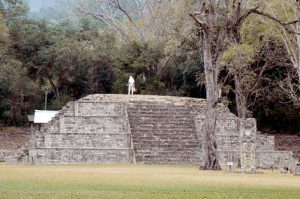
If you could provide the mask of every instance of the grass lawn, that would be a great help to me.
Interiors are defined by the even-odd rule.
[[[192,198],[210,198],[215,199],[222,198],[264,198],[273,199],[280,198],[284,199],[291,198],[300,199],[300,177],[289,175],[281,174],[277,171],[264,171],[264,174],[247,175],[241,174],[229,174],[223,171],[213,172],[200,171],[194,166],[131,165],[74,165],[52,166],[13,166],[0,163],[0,199],[10,199],[14,198],[27,199],[32,199],[39,198],[44,199],[69,198],[73,199],[86,198],[136,199],[169,198],[187,199]]]

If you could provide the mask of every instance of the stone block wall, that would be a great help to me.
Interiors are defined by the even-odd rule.
[[[295,158],[293,157],[293,153],[288,151],[277,151],[271,150],[273,151],[256,151],[256,163],[257,167],[265,169],[272,168],[278,168],[280,169],[286,167],[292,170],[294,169],[296,162],[295,163]]]
[[[132,162],[132,149],[108,149],[86,148],[82,149],[74,148],[41,148],[30,151],[29,162],[36,164],[74,164],[91,163],[89,164],[96,163],[127,163]]]
[[[205,105],[205,100],[188,98],[149,96],[105,95],[91,95],[74,102],[69,102],[48,124],[42,125],[40,129],[34,130],[29,153],[29,162],[39,164],[97,163],[143,163],[150,164],[154,163],[163,164],[200,164],[202,160],[202,145],[204,133]],[[223,105],[219,105],[217,117],[216,136],[218,147],[218,153],[220,164],[225,165],[229,162],[239,163],[241,155],[242,134],[240,120]],[[274,151],[274,137],[257,134],[255,128],[255,165],[262,168],[278,167],[279,168],[288,165],[292,165],[293,158],[290,152]]]
[[[256,120],[253,118],[249,118],[245,119],[241,119],[240,122],[241,142],[240,155],[241,165],[241,169],[245,172],[253,172],[256,168],[256,160],[255,156],[256,148],[257,133]]]
[[[107,101],[88,101],[81,100],[68,103],[48,124],[42,125],[40,130],[34,130],[33,143],[29,152],[29,162],[40,164],[91,163],[132,163],[133,161],[131,137],[127,113],[127,106],[123,103],[115,103]]]
[[[48,134],[44,135],[45,143],[45,147],[48,148],[79,148],[77,149],[84,148],[100,148],[104,149],[108,148],[117,149],[123,149],[128,148],[129,145],[130,147],[130,140],[131,138],[129,134],[114,134],[92,133],[65,133],[63,134],[60,133],[56,134]]]
[[[257,143],[256,146],[256,150],[259,151],[271,151],[275,150],[275,136],[267,135],[263,135],[259,132],[258,136],[257,134],[256,143]]]
[[[227,108],[223,106],[220,106],[217,117],[216,130],[217,149],[218,153],[219,163],[222,165],[227,165],[228,162],[232,162],[237,165],[240,160],[240,143],[239,120],[235,115],[231,114]],[[204,120],[205,118],[204,113],[204,109],[202,112],[198,112],[195,118],[195,122],[196,130],[198,136],[202,143],[204,132]]]
[[[123,129],[128,129],[128,125],[124,120],[124,116],[87,116],[89,117],[83,116],[66,116],[62,118],[60,118],[60,124],[59,129],[61,134],[84,134],[91,133],[89,134],[95,133],[106,134],[107,132],[112,133],[121,133],[125,130]]]
[[[216,135],[218,150],[218,155],[219,161],[221,165],[227,165],[228,162],[232,162],[236,165],[240,164],[241,158],[241,126],[239,118],[229,112],[224,106],[220,106],[217,117]],[[260,134],[262,133],[258,131],[254,137],[255,141],[255,163],[256,167],[261,168],[281,168],[286,167],[293,168],[295,161],[292,152],[286,151],[275,151],[274,136]],[[195,118],[195,123],[196,131],[198,139],[202,142],[202,138],[204,130],[204,109],[200,110],[202,111],[197,111]]]

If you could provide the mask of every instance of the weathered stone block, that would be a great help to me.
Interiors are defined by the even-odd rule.
[[[5,157],[5,153],[2,151],[0,151],[0,161],[4,161]]]
[[[296,164],[296,165],[294,174],[298,176],[300,176],[300,163]]]
[[[121,148],[130,148],[130,134],[116,134],[108,133],[110,134],[96,133],[87,133],[85,134],[81,133],[71,134],[73,133],[70,133],[66,134],[49,134],[45,135],[45,147],[48,148],[58,148],[56,147],[65,148],[110,148],[114,149]]]
[[[83,117],[79,116],[77,117],[64,117],[64,119],[61,119],[60,132],[61,134],[66,133],[80,134],[81,133],[97,133],[101,134],[106,133],[123,133],[124,129],[128,129],[128,124],[124,118],[125,117],[113,116],[87,117]]]
[[[256,168],[255,160],[256,140],[256,123],[255,119],[249,118],[251,119],[246,119],[240,120],[240,124],[241,128],[240,130],[241,134],[241,147],[240,149],[241,153],[241,169],[245,171],[252,170]]]
[[[132,163],[132,150],[130,149],[115,150],[111,149],[101,149],[93,148],[79,149],[75,148],[71,149],[65,148],[45,148],[43,149],[39,149],[31,150],[29,154],[29,162],[35,164],[69,164],[92,163]]]
[[[126,107],[121,103],[105,102],[101,103],[93,102],[78,102],[77,108],[78,108],[76,116],[86,116],[90,117],[99,116],[120,116],[125,114],[126,112]]]
[[[265,135],[260,135],[262,134],[258,135],[257,134],[256,145],[256,151],[272,151],[276,149],[274,149],[275,143],[275,136]]]

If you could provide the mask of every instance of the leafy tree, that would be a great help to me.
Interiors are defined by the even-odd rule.
[[[226,1],[222,2],[218,0],[199,0],[200,9],[196,12],[191,13],[190,16],[203,31],[203,54],[206,83],[206,97],[207,101],[205,125],[205,135],[203,148],[204,154],[204,162],[201,167],[204,169],[220,169],[217,158],[217,146],[215,138],[216,118],[216,109],[218,101],[219,93],[218,78],[219,80],[220,65],[223,54],[226,49],[225,47],[227,39],[232,39],[239,43],[239,35],[241,26],[250,15],[254,14],[268,18],[282,26],[284,29],[289,30],[289,26],[298,22],[298,20],[294,20],[289,22],[283,22],[275,17],[259,9],[258,5],[261,1],[255,1],[251,2],[245,1]]]
[[[36,90],[35,86],[30,80],[26,74],[21,62],[17,60],[14,54],[13,48],[13,44],[10,34],[10,29],[7,27],[13,27],[14,24],[9,22],[5,23],[5,19],[0,14],[0,50],[1,54],[0,61],[0,73],[1,95],[2,101],[1,106],[2,124],[19,124],[25,121],[19,121],[24,115],[24,111],[28,110],[28,106],[30,103],[29,99],[33,97]],[[7,3],[14,3],[7,0],[6,5],[9,7],[1,7],[9,10],[9,12],[5,9],[6,17],[19,16],[16,11],[13,10],[14,7]],[[15,13],[14,15],[11,13]]]
[[[285,79],[278,82],[278,85],[282,90],[285,95],[297,105],[300,101],[300,38],[300,24],[299,20],[300,16],[300,2],[296,0],[287,0],[285,1],[273,0],[264,2],[266,9],[268,9],[273,16],[277,16],[278,20],[267,18],[259,17],[258,20],[259,22],[263,22],[265,30],[263,35],[269,35],[281,42],[285,48],[289,56],[292,67],[294,67],[294,71],[292,68],[288,69],[288,74]],[[288,23],[284,23],[280,21],[288,21]]]

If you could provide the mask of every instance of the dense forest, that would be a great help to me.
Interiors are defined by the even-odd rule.
[[[196,0],[159,1],[155,0],[135,0],[61,1],[60,5],[40,10],[39,14],[30,12],[26,0],[0,0],[0,126],[14,125],[19,126],[26,125],[27,115],[32,114],[35,109],[59,109],[67,102],[94,93],[126,93],[128,77],[132,75],[136,80],[137,94],[185,96],[206,98],[203,50],[203,29],[191,18],[190,13],[197,10],[199,6]],[[266,17],[262,15],[251,15],[224,41],[225,49],[220,61],[221,68],[218,74],[218,85],[220,89],[220,101],[229,106],[232,111],[241,117],[254,117],[258,120],[259,130],[269,133],[299,133],[300,129],[300,22],[294,22],[300,15],[300,5],[294,0],[282,1],[278,0],[262,1],[250,0],[245,6],[253,6],[260,5],[260,10],[272,13]],[[272,20],[272,16],[277,16],[281,21]],[[218,50],[215,43],[214,50]],[[229,14],[224,11],[223,15]]]

